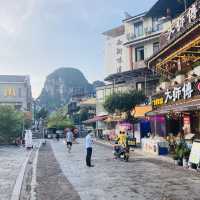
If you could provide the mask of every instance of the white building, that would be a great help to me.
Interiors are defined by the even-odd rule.
[[[124,45],[124,44],[126,40],[125,29],[124,25],[121,25],[121,26],[114,28],[103,33],[103,34],[105,37],[105,47],[104,56],[105,60],[104,60],[106,75],[107,76],[111,74],[119,73],[124,71],[128,71],[129,70],[127,61],[128,55],[127,49]]]
[[[31,111],[32,109],[32,96],[30,80],[29,76],[8,75],[0,75],[0,105],[10,105],[15,107],[16,109],[26,111]]]

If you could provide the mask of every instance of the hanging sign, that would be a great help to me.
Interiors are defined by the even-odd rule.
[[[198,21],[198,20],[200,16],[200,0],[198,0],[194,3],[181,15],[173,22],[168,32],[168,40],[169,40],[173,39],[176,35],[185,30],[191,25]]]

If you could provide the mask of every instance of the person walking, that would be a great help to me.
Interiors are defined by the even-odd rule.
[[[91,165],[91,161],[92,151],[92,147],[93,143],[92,136],[93,136],[92,132],[89,132],[86,137],[85,141],[86,151],[86,165],[89,167],[94,167],[94,165]]]
[[[71,130],[69,129],[67,129],[66,138],[67,146],[69,154],[71,151],[73,139],[73,134]]]

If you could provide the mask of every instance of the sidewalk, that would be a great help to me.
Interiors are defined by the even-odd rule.
[[[153,159],[158,160],[172,164],[174,164],[174,160],[171,157],[167,156],[161,156],[153,155],[149,153],[142,151],[142,149],[138,148],[134,148],[134,151],[131,151],[130,154],[131,156],[135,156],[133,155],[136,154],[140,156],[144,156],[142,157]],[[113,145],[115,145],[107,141],[95,138],[94,141],[94,142],[98,144],[103,145],[109,148],[112,148]]]
[[[2,200],[6,200],[11,199],[14,187],[16,184],[16,180],[18,179],[19,173],[20,173],[24,163],[29,156],[29,152],[24,148],[20,147],[6,146],[4,147],[0,147],[0,199]]]

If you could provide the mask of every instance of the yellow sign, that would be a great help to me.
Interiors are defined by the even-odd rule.
[[[9,97],[15,97],[16,95],[15,89],[13,88],[6,88],[4,94],[4,96]]]
[[[152,105],[155,106],[163,105],[164,103],[164,98],[162,97],[157,99],[152,100]]]

